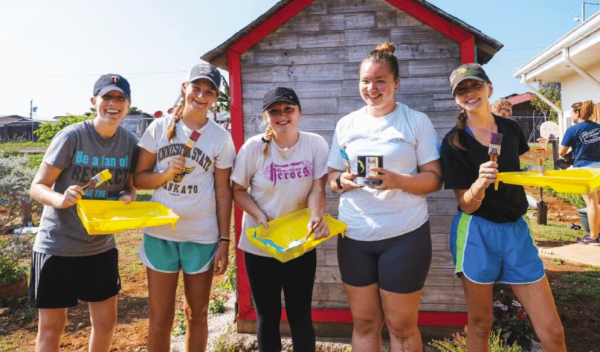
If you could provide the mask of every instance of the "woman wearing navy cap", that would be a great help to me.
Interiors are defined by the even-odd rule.
[[[95,84],[91,101],[96,110],[96,118],[66,127],[55,136],[47,150],[30,190],[31,197],[44,205],[39,231],[35,240],[30,279],[29,297],[39,312],[39,320],[36,351],[60,351],[60,338],[67,322],[67,308],[77,305],[79,300],[88,302],[92,329],[89,347],[90,351],[109,351],[117,318],[117,295],[121,288],[118,266],[118,253],[113,235],[90,236],[79,219],[75,205],[81,198],[92,199],[121,200],[129,204],[135,200],[136,193],[131,176],[139,150],[136,136],[119,125],[128,113],[131,104],[129,84],[125,78],[116,74],[102,75]],[[113,176],[110,183],[106,182],[86,191],[82,189],[91,177],[108,168]]]
[[[276,352],[282,349],[279,326],[281,317],[281,293],[283,289],[287,315],[291,331],[294,351],[306,352],[315,351],[315,333],[312,325],[311,310],[312,294],[316,270],[316,250],[312,250],[299,257],[284,263],[280,262],[251,244],[245,234],[245,230],[261,225],[268,227],[268,221],[308,207],[312,215],[307,226],[307,235],[312,229],[317,240],[329,236],[329,230],[325,222],[321,220],[324,213],[325,201],[326,161],[328,146],[322,136],[298,130],[298,123],[301,117],[301,106],[296,93],[290,88],[278,87],[265,94],[263,102],[263,119],[268,125],[265,133],[248,139],[239,152],[232,175],[234,200],[244,211],[242,234],[238,247],[244,251],[244,258],[255,304],[258,324],[257,343],[261,352]]]

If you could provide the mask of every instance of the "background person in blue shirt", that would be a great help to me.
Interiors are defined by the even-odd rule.
[[[573,166],[576,168],[600,168],[600,124],[590,120],[593,115],[595,107],[593,101],[586,101],[582,103],[576,103],[572,105],[571,118],[575,125],[568,128],[564,135],[559,149],[559,153],[562,157],[567,154],[569,147],[573,149],[574,161]],[[587,195],[582,195],[587,207],[587,216],[589,224],[590,233],[582,238],[578,239],[578,243],[596,245],[600,245],[598,235],[600,228],[599,192],[597,191]]]

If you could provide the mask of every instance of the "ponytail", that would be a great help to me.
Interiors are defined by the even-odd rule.
[[[465,130],[465,128],[467,120],[467,114],[465,110],[461,109],[461,113],[457,116],[456,126],[458,130],[451,134],[448,139],[450,146],[456,149],[466,150],[464,146],[460,143],[460,137],[459,132]]]
[[[264,134],[262,138],[261,138],[263,142],[262,150],[263,156],[267,157],[269,153],[269,149],[270,143],[274,134],[272,129],[269,125],[266,129]]]
[[[178,122],[183,116],[183,112],[185,105],[185,93],[186,92],[182,91],[181,98],[178,106],[174,114],[174,119],[172,124],[168,127],[167,131],[167,135],[169,142],[170,143],[171,143],[173,138],[176,136],[176,126]]]
[[[582,103],[581,104],[579,118],[583,120],[588,120],[593,116],[594,112],[594,103],[590,100],[589,100]]]

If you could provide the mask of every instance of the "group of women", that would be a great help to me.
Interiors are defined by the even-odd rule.
[[[392,351],[423,351],[417,323],[419,303],[432,258],[432,247],[426,195],[445,187],[454,191],[460,207],[451,227],[451,247],[457,274],[461,278],[468,308],[468,350],[486,352],[492,321],[492,286],[496,281],[510,284],[530,316],[544,351],[566,351],[563,330],[525,215],[527,204],[523,187],[501,184],[496,192],[493,187],[498,171],[519,171],[519,157],[529,149],[517,123],[491,114],[489,100],[494,88],[482,68],[475,64],[462,65],[451,74],[450,85],[460,111],[455,128],[440,142],[428,116],[394,100],[401,80],[393,45],[385,42],[367,55],[360,65],[359,93],[367,105],[339,120],[330,149],[322,136],[298,130],[302,114],[301,102],[293,89],[278,87],[266,93],[262,104],[265,133],[248,139],[236,155],[229,133],[207,118],[207,112],[219,96],[220,73],[210,65],[196,65],[181,87],[181,102],[174,115],[154,121],[139,141],[139,156],[133,152],[129,160],[138,159],[120,186],[119,200],[134,201],[136,189],[155,189],[152,200],[169,206],[181,217],[173,231],[165,227],[147,228],[138,255],[147,268],[150,308],[149,351],[169,351],[178,277],[183,270],[188,351],[205,351],[207,338],[207,310],[212,276],[226,271],[232,198],[244,212],[242,234],[245,230],[306,207],[312,214],[306,229],[320,239],[330,235],[324,217],[326,187],[340,194],[339,220],[348,225],[345,236],[337,238],[339,268],[354,322],[352,345],[354,351],[380,351],[383,321],[389,329]],[[91,296],[86,294],[99,288],[98,281],[119,279],[113,236],[88,236],[80,223],[65,230],[58,220],[76,222],[74,205],[83,196],[94,198],[95,193],[84,193],[74,176],[86,168],[80,161],[115,149],[121,153],[131,152],[124,146],[115,146],[125,132],[118,125],[130,105],[130,92],[121,85],[125,78],[115,75],[101,82],[92,99],[99,113],[94,120],[65,130],[52,143],[32,187],[31,195],[45,205],[40,241],[54,244],[45,247],[36,243],[30,293],[40,311],[38,350],[58,351],[60,335],[66,323],[66,310],[80,299],[89,302],[92,325],[91,351],[107,351],[116,321],[116,296],[121,284]],[[315,336],[310,312],[317,261],[315,249],[284,264],[255,247],[243,235],[238,245],[244,257],[258,321],[259,351],[280,351],[281,293],[282,289],[295,351],[315,351]],[[383,163],[372,165],[366,179],[377,185],[366,186],[358,178],[359,157],[378,156]],[[489,161],[490,133],[503,133],[502,152],[496,161]],[[59,257],[80,262],[62,265],[70,273],[59,278],[51,264]],[[68,250],[57,251],[64,236],[72,242]],[[94,150],[80,151],[91,140],[101,145]],[[61,300],[62,286],[69,288],[70,300]],[[77,248],[90,248],[86,257],[77,256]],[[188,155],[181,155],[185,144],[194,144]],[[195,142],[188,139],[196,131],[201,135]],[[88,259],[111,254],[111,260]]]

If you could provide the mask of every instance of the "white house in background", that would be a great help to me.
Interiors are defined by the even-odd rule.
[[[588,19],[513,72],[514,77],[520,79],[521,83],[527,86],[535,94],[548,103],[558,112],[561,137],[571,124],[570,115],[571,105],[576,102],[591,100],[596,104],[600,103],[600,11]],[[560,82],[562,87],[562,111],[548,101],[531,84],[539,82]]]

